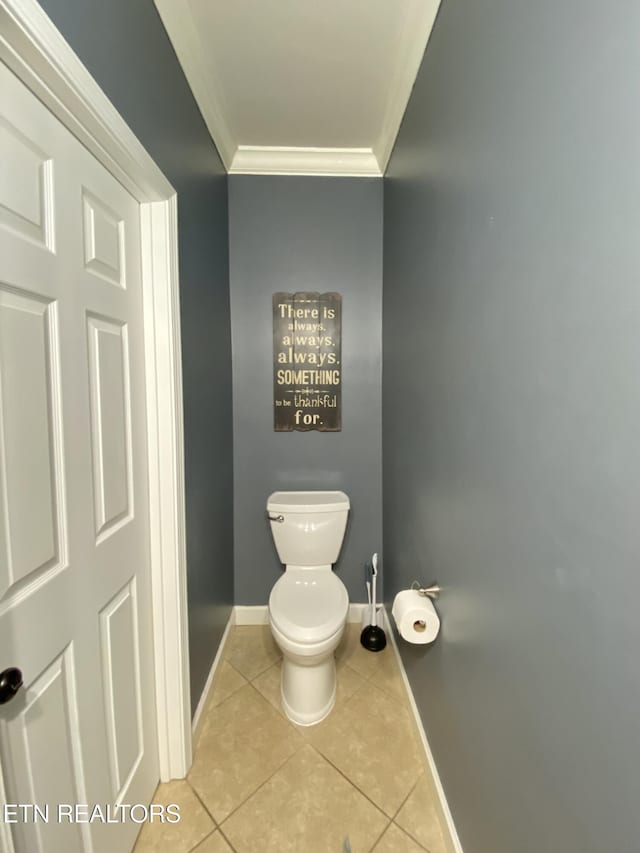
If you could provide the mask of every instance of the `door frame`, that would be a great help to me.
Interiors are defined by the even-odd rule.
[[[150,547],[159,768],[161,781],[185,777],[192,760],[187,611],[184,455],[179,294],[177,193],[65,40],[36,0],[0,0],[0,58],[117,180],[121,182],[141,206],[142,273],[149,491]]]

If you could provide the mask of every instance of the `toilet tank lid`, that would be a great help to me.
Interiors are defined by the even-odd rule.
[[[349,497],[342,491],[282,491],[272,493],[267,500],[267,510],[271,512],[284,513],[284,512],[297,513],[334,512],[350,509]]]

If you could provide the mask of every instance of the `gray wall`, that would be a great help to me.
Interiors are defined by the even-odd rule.
[[[228,280],[228,238],[227,181],[224,170],[151,0],[44,0],[40,3],[178,192],[179,238],[186,460],[186,504],[192,707],[200,696],[233,601],[233,558],[231,490],[232,473],[231,367]]]
[[[441,581],[443,634],[432,649],[402,646],[403,656],[466,853],[633,853],[640,837],[640,670],[638,666],[640,573],[640,211],[638,85],[640,77],[640,5],[626,1],[491,0],[483,3],[444,0],[402,127],[385,183],[384,412],[385,558],[388,598],[415,578]]]
[[[265,604],[281,570],[265,514],[267,497],[273,490],[342,489],[351,497],[352,511],[338,570],[352,600],[364,600],[364,560],[381,547],[381,320],[382,278],[382,179],[369,179],[230,176],[230,242],[234,401],[235,602],[239,604]],[[272,294],[277,291],[335,291],[343,296],[342,341],[342,429],[341,433],[273,432],[272,369]]]

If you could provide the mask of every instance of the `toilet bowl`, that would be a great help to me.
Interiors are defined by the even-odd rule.
[[[335,702],[336,677],[334,652],[344,632],[349,606],[348,595],[344,586],[331,569],[290,569],[277,581],[270,595],[269,608],[271,631],[283,654],[282,684],[281,691],[283,708],[290,719],[301,725],[313,725],[328,715]]]
[[[272,634],[283,655],[281,691],[282,706],[288,718],[300,725],[308,726],[318,723],[328,715],[334,706],[336,689],[335,651],[344,632],[349,608],[348,594],[344,585],[332,570],[332,564],[337,560],[344,535],[349,507],[348,497],[342,492],[280,492],[272,494],[266,505],[276,547],[286,570],[275,584],[269,597],[269,617]]]

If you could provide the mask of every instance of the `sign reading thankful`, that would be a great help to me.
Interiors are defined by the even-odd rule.
[[[304,430],[341,431],[341,296],[337,293],[304,293],[274,293],[273,298],[274,361],[274,431]]]

